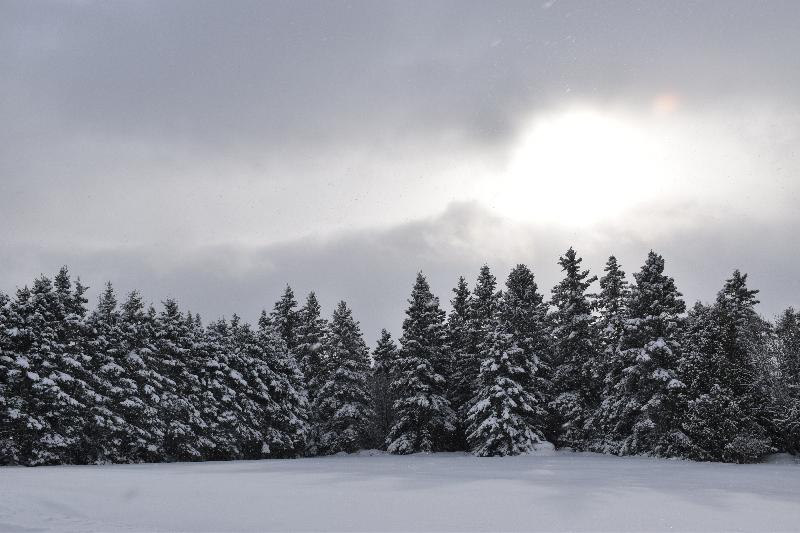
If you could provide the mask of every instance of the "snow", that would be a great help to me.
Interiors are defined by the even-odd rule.
[[[800,519],[800,465],[781,457],[776,464],[734,465],[547,451],[526,457],[478,458],[463,454],[419,454],[396,457],[370,449],[354,455],[306,459],[137,465],[7,467],[0,469],[0,531],[362,531],[601,531],[721,531],[795,531]]]

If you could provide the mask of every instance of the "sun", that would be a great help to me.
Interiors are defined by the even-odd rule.
[[[659,145],[641,122],[624,114],[579,107],[536,117],[518,139],[511,151],[506,172],[490,185],[493,208],[512,218],[572,225],[588,225],[612,218],[634,206],[653,199],[658,191],[659,178],[666,170],[658,164],[664,159]]]

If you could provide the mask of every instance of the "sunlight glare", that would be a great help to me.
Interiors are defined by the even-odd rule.
[[[506,215],[520,220],[548,222],[571,226],[582,226],[613,218],[627,209],[652,199],[657,194],[659,178],[667,170],[656,162],[663,159],[659,145],[636,120],[621,113],[615,114],[588,108],[574,108],[562,112],[538,117],[523,134],[512,152],[506,174],[494,183],[493,207]]]

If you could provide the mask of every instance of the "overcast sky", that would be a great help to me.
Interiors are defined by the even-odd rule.
[[[422,2],[12,1],[0,0],[0,290],[11,293],[40,273],[53,274],[63,263],[95,289],[110,279],[122,294],[136,287],[154,304],[170,295],[208,320],[237,312],[251,321],[291,283],[300,299],[315,288],[328,312],[340,298],[349,301],[370,342],[384,326],[398,334],[415,272],[423,270],[444,302],[460,274],[473,282],[482,263],[489,262],[501,283],[514,263],[528,263],[545,295],[558,279],[557,257],[572,244],[596,274],[610,253],[616,254],[629,274],[639,269],[649,249],[659,250],[688,301],[711,299],[734,267],[750,273],[751,285],[762,290],[760,310],[769,318],[788,305],[800,306],[800,31],[800,2],[636,2],[632,1]]]

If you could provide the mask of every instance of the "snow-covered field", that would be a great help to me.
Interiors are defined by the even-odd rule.
[[[800,466],[789,459],[773,464],[745,465],[710,464],[640,458],[625,458],[560,452],[549,455],[503,458],[477,458],[461,454],[395,456],[366,454],[325,458],[188,464],[81,466],[0,469],[0,531],[389,531],[494,531],[499,530],[558,531],[800,531]]]

